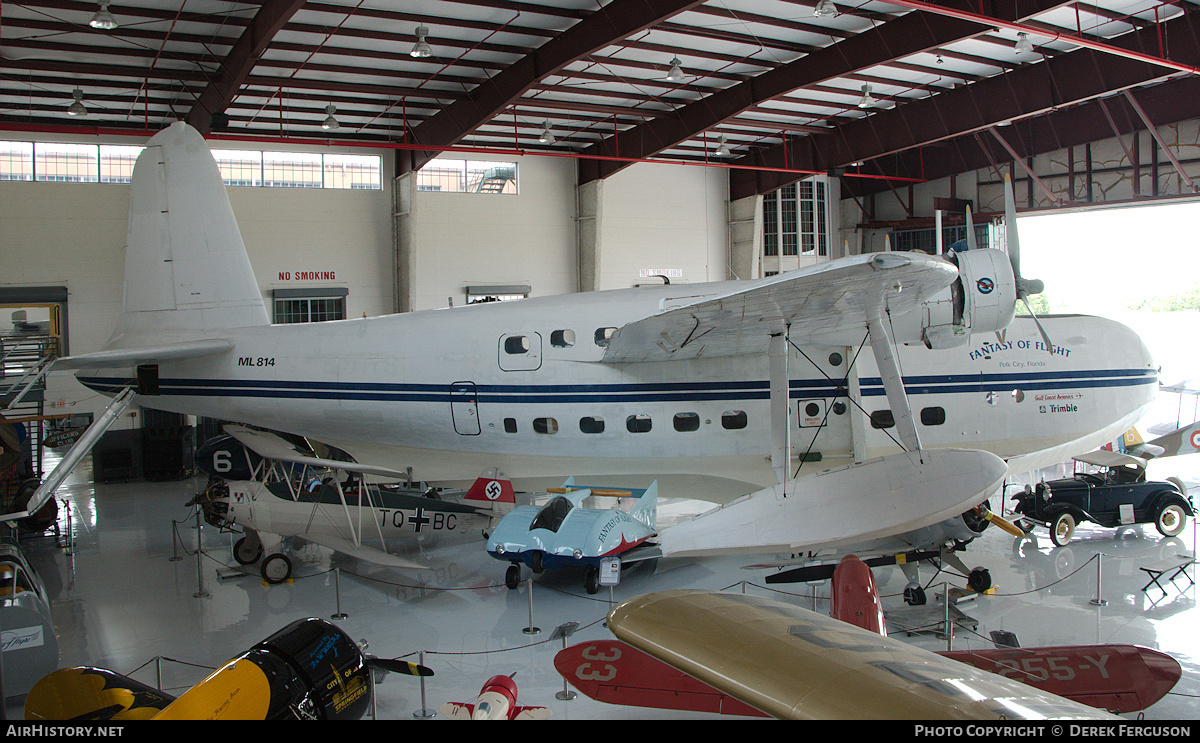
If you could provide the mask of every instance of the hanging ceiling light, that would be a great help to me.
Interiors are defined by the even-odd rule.
[[[1033,51],[1033,46],[1027,34],[1023,32],[1019,32],[1014,48],[1015,53],[1028,53]]]
[[[432,50],[426,39],[429,32],[429,28],[423,25],[416,28],[417,41],[410,52],[410,56],[417,58],[426,58],[432,56]]]
[[[333,130],[339,128],[340,125],[334,116],[336,109],[333,104],[329,104],[325,109],[328,117],[322,122],[321,127],[324,130]]]
[[[117,27],[117,23],[114,17],[108,10],[109,0],[102,0],[99,4],[100,8],[92,17],[89,22],[90,27],[102,30],[111,30]]]
[[[872,87],[869,83],[862,86],[862,95],[857,105],[860,108],[865,109],[875,107],[877,104],[872,95]]]
[[[77,88],[73,90],[74,102],[68,107],[67,112],[69,116],[82,116],[87,115],[88,111],[82,102],[82,97],[83,95],[81,89]]]
[[[681,68],[681,61],[678,57],[674,57],[670,62],[671,66],[666,78],[668,81],[675,82],[682,82],[684,79],[684,75]]]
[[[550,130],[550,125],[548,121],[543,121],[543,130],[539,138],[539,142],[546,144],[553,144],[556,142],[556,138]]]
[[[818,17],[835,15],[837,10],[832,0],[820,0],[813,10],[813,15]]]
[[[718,146],[716,149],[716,155],[720,157],[727,157],[732,154],[730,149],[727,144],[725,135],[720,135],[718,142]]]

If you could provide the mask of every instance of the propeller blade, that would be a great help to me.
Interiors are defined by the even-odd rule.
[[[969,204],[966,208],[966,237],[968,248],[969,250],[973,251],[977,249],[977,245],[972,217],[972,213]]]
[[[1049,337],[1045,329],[1033,311],[1027,299],[1021,296],[1021,300],[1024,304],[1030,315],[1033,319],[1042,337],[1048,352],[1054,354],[1054,346]]]
[[[996,514],[989,511],[985,516],[987,520],[1008,533],[1014,536],[1020,537],[1024,537],[1024,532],[1018,527],[1010,521]]]
[[[414,663],[393,659],[384,659],[372,657],[368,657],[367,662],[370,667],[394,673],[417,676],[434,676],[433,670],[427,667]]]
[[[1005,224],[1007,252],[1019,285],[1021,276],[1020,269],[1020,250],[1018,232],[1016,228],[1016,221],[1015,198],[1010,176],[1005,174],[1004,186],[1005,208]]]

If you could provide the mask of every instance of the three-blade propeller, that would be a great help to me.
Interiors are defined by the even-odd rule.
[[[1013,269],[1016,286],[1017,297],[1024,305],[1037,326],[1049,353],[1054,353],[1054,347],[1046,331],[1032,308],[1028,299],[1030,295],[1043,293],[1045,284],[1040,280],[1023,278],[1020,268],[1020,249],[1016,218],[1015,199],[1010,178],[1006,174],[1005,179],[1005,226],[1008,256]]]

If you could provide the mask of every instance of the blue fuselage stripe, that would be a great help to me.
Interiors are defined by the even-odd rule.
[[[642,402],[666,402],[692,400],[768,400],[770,387],[766,381],[661,383],[655,384],[533,385],[410,384],[201,379],[161,379],[158,394],[165,396],[231,397],[449,403],[458,402],[542,404]],[[904,377],[908,395],[1024,391],[1072,388],[1107,388],[1139,386],[1158,382],[1153,371],[1132,369],[1101,371],[922,376]],[[840,380],[792,380],[790,396],[794,398],[832,398],[848,396]],[[81,383],[96,391],[113,393],[135,382],[132,378],[80,377]],[[859,380],[863,397],[885,396],[880,377]]]

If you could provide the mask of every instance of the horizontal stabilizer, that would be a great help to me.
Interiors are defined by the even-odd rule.
[[[55,361],[54,369],[109,368],[159,363],[198,358],[227,352],[233,349],[235,343],[225,338],[210,339],[152,346],[105,350],[92,353],[63,357]]]
[[[934,449],[901,453],[855,465],[825,471],[755,492],[658,532],[664,556],[790,552],[862,542],[918,529],[961,514],[979,504],[1000,486],[1008,470],[1003,460],[987,452],[975,450]]]

